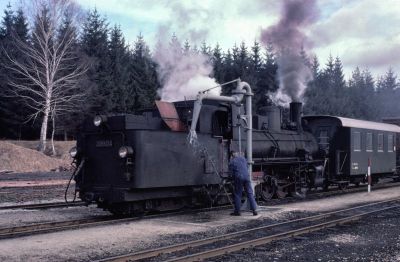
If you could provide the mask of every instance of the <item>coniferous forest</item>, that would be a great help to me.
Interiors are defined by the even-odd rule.
[[[0,138],[17,139],[38,139],[43,127],[48,135],[54,134],[59,138],[73,135],[78,123],[86,116],[101,113],[134,113],[143,108],[153,106],[154,100],[159,99],[157,91],[163,85],[157,74],[157,64],[152,56],[156,52],[145,41],[146,35],[139,35],[134,43],[127,43],[119,26],[113,25],[95,9],[85,12],[80,23],[73,23],[73,12],[60,12],[59,23],[53,23],[54,13],[51,7],[43,6],[33,17],[29,17],[20,9],[15,9],[9,5],[3,12],[0,28]],[[302,52],[303,60],[313,73],[313,80],[309,82],[304,96],[305,114],[325,114],[380,121],[383,117],[400,116],[400,91],[398,78],[388,64],[387,74],[376,77],[367,69],[354,68],[352,75],[345,79],[341,57],[331,57],[326,61],[319,61],[317,57],[309,57]],[[219,45],[211,46],[204,42],[199,46],[184,39],[178,39],[172,34],[170,42],[180,41],[182,52],[190,50],[204,54],[209,58],[213,68],[212,76],[219,83],[227,82],[239,77],[251,85],[255,94],[254,98],[255,108],[269,104],[268,94],[278,89],[276,53],[272,46],[265,47],[256,41],[250,47],[243,43],[236,44],[224,51]],[[37,50],[47,50],[42,57]],[[221,91],[228,94],[228,86]],[[48,118],[44,126],[43,117]]]

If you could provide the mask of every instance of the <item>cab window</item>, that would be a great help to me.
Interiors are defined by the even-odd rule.
[[[229,127],[229,121],[228,112],[224,111],[216,111],[213,116],[212,119],[212,132],[213,136],[220,136],[224,138],[230,138],[231,136],[231,131]]]

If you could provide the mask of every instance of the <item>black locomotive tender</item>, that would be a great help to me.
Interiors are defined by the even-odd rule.
[[[132,215],[141,213],[147,210],[167,210],[189,205],[223,204],[229,201],[230,188],[227,182],[229,154],[230,150],[240,148],[249,130],[246,121],[240,113],[245,111],[241,103],[232,103],[203,99],[196,129],[198,142],[194,147],[188,144],[188,130],[192,123],[194,101],[184,101],[171,103],[156,101],[157,108],[142,111],[140,115],[102,115],[85,121],[80,129],[77,141],[77,147],[71,150],[77,166],[75,178],[77,191],[80,198],[88,203],[93,203],[116,214]],[[393,125],[332,116],[310,116],[302,117],[302,103],[292,102],[290,106],[290,120],[282,121],[280,108],[273,106],[260,108],[257,115],[250,116],[253,123],[252,134],[253,180],[256,185],[256,197],[268,200],[273,197],[284,197],[288,194],[304,195],[307,188],[326,187],[333,184],[345,187],[350,183],[358,184],[365,181],[369,158],[371,162],[371,173],[374,182],[383,176],[395,176],[396,164],[396,134],[400,132],[400,127]]]

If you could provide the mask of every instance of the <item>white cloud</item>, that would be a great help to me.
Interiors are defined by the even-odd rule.
[[[166,27],[171,35],[174,31],[181,41],[188,39],[193,41],[198,45],[204,40],[213,46],[218,42],[224,49],[230,48],[235,44],[245,41],[249,47],[254,40],[259,38],[260,28],[266,28],[276,21],[280,13],[280,7],[281,1],[271,0],[253,0],[249,1],[237,0],[230,1],[226,0],[171,0],[167,1],[157,0],[75,0],[86,9],[96,7],[102,15],[106,15],[111,25],[120,24],[126,38],[130,44],[135,40],[137,36],[141,31],[149,45],[154,46],[157,41],[160,26]],[[396,72],[400,70],[399,48],[400,24],[400,0],[321,0],[317,2],[321,10],[320,20],[307,32],[314,44],[314,51],[320,59],[321,64],[324,65],[329,55],[338,56],[342,59],[345,71],[348,77],[355,66],[368,67],[374,74],[382,74],[391,65]],[[13,6],[18,6],[21,0],[10,1]],[[4,7],[8,1],[0,0]]]
[[[132,32],[137,31],[134,35],[125,35],[130,42],[134,40],[136,36],[140,31],[145,32],[150,32],[145,37],[153,46],[157,40],[157,29],[161,26],[168,27],[170,34],[175,33],[182,40],[188,39],[194,42],[198,45],[205,40],[208,44],[214,45],[218,42],[224,49],[232,47],[235,42],[246,41],[249,45],[258,37],[260,28],[265,27],[272,23],[276,18],[279,6],[276,1],[271,0],[265,1],[255,1],[250,5],[246,2],[241,0],[225,1],[214,1],[210,0],[198,1],[181,1],[177,0],[169,1],[160,1],[152,0],[148,1],[140,0],[131,1],[127,0],[112,1],[108,0],[76,0],[85,8],[92,8],[96,7],[101,13],[105,14],[109,17],[125,20],[131,19],[133,24],[136,28],[124,29],[124,24],[121,24],[122,30]],[[121,22],[112,20],[111,23],[119,23]]]
[[[396,70],[400,70],[400,61],[398,53],[400,53],[400,45],[399,43],[400,31],[400,2],[397,0],[375,1],[377,0],[363,0],[344,3],[329,15],[324,17],[311,29],[309,33],[315,44],[315,50],[317,54],[321,59],[323,65],[331,53],[334,57],[339,56],[342,60],[347,77],[351,77],[351,72],[357,66],[364,68],[368,68],[375,74],[384,74],[391,65]]]
[[[136,0],[132,1],[128,0],[119,0],[115,1],[107,0],[75,0],[85,8],[91,9],[96,8],[101,12],[106,14],[121,15],[119,16],[130,17],[135,20],[140,21],[144,21],[148,22],[157,23],[163,22],[168,20],[170,16],[169,10],[166,6],[167,2],[161,1],[147,0]],[[111,22],[118,23],[118,21],[113,21]]]

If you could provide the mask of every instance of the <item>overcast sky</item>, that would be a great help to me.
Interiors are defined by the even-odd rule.
[[[96,7],[101,14],[107,17],[110,25],[119,24],[127,40],[131,44],[141,31],[148,43],[153,47],[159,35],[170,35],[174,33],[182,40],[186,39],[199,44],[204,40],[213,46],[218,42],[225,50],[244,40],[250,46],[255,40],[259,40],[261,30],[275,23],[279,18],[281,1],[275,0],[216,0],[212,1],[202,0],[101,0],[75,0],[85,9],[90,9]],[[350,75],[352,70],[357,66],[370,69],[374,76],[385,73],[391,66],[396,73],[400,73],[400,0],[318,0],[319,13],[314,24],[304,30],[313,46],[312,50],[320,59],[320,63],[324,65],[329,55],[338,56],[342,59],[347,79]],[[0,0],[0,7],[3,11],[9,1],[14,7],[19,6],[20,0]]]

